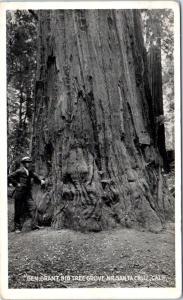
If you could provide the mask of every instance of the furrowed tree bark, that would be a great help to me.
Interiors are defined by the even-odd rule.
[[[47,188],[41,192],[35,190],[34,195],[38,205],[38,217],[40,222],[44,224],[51,224],[53,228],[68,228],[84,231],[90,230],[97,231],[118,226],[131,227],[143,227],[149,230],[161,230],[167,217],[173,215],[173,209],[167,197],[158,198],[159,167],[161,159],[158,148],[155,143],[155,124],[152,112],[152,99],[148,80],[147,59],[142,36],[139,12],[130,10],[60,10],[46,11],[39,11],[40,29],[39,46],[39,58],[35,100],[34,133],[32,141],[32,153],[37,171],[47,178]]]

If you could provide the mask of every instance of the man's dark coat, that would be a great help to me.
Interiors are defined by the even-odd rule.
[[[33,227],[35,226],[34,221],[35,223],[35,214],[36,206],[31,193],[32,178],[36,184],[41,184],[41,180],[38,175],[31,171],[26,172],[26,169],[22,167],[22,168],[17,169],[15,172],[11,173],[8,177],[8,184],[10,183],[14,185],[15,187],[15,191],[13,195],[13,196],[15,200],[15,214],[14,219],[15,225],[15,229],[21,229],[22,225],[22,219],[26,217],[27,217],[31,218],[32,222],[31,226]]]

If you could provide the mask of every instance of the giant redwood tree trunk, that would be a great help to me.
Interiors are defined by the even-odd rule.
[[[77,230],[90,230],[97,231],[118,226],[137,227],[141,226],[151,230],[161,230],[164,225],[166,218],[171,216],[173,208],[164,193],[163,184],[159,185],[159,165],[162,159],[155,141],[155,126],[152,108],[152,98],[148,82],[147,65],[147,60],[142,37],[139,12],[130,10],[57,10],[47,11],[39,11],[40,24],[39,39],[40,43],[35,105],[34,131],[32,147],[32,152],[37,171],[47,178],[48,183],[46,189],[40,192],[36,190],[34,194],[38,205],[38,215],[40,222],[49,223],[55,228],[71,228]]]

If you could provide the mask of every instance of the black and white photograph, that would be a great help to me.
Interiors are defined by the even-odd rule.
[[[136,295],[143,297],[143,287],[148,292],[147,297],[152,298],[152,292],[162,288],[162,297],[168,294],[170,299],[181,294],[180,249],[180,212],[181,208],[180,193],[180,91],[177,87],[180,83],[180,65],[178,32],[180,15],[178,3],[171,1],[147,1],[149,5],[124,5],[113,6],[112,1],[105,5],[90,5],[73,3],[52,7],[51,2],[38,4],[20,3],[7,3],[4,10],[6,61],[5,79],[6,83],[4,104],[6,111],[5,137],[7,146],[4,163],[6,168],[4,175],[5,191],[4,205],[6,218],[3,247],[6,248],[7,262],[3,262],[7,269],[7,290],[12,291],[15,299],[43,298],[41,292],[48,291],[45,295],[50,299],[82,299],[100,299],[113,299],[122,299],[128,289]],[[52,289],[59,292],[56,296]]]

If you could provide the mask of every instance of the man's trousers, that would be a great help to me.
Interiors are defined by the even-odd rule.
[[[23,225],[23,223],[26,219],[30,219],[31,221],[31,229],[34,229],[35,225],[35,220],[36,206],[31,194],[31,191],[24,188],[16,189],[14,197],[15,203],[14,208],[15,206],[14,222],[15,226],[15,230],[17,229],[21,230]]]

